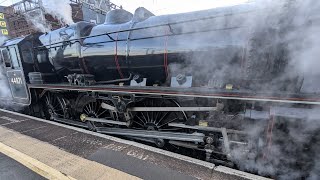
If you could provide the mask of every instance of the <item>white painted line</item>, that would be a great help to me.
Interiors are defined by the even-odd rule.
[[[68,136],[64,136],[60,137],[56,139],[55,139],[51,141],[56,141],[66,138]]]
[[[268,178],[267,178],[252,174],[237,170],[223,166],[217,166],[213,169],[216,171],[221,172],[227,174],[234,175],[240,177],[242,177],[246,179],[253,180],[273,180]]]
[[[39,127],[31,129],[24,131],[20,132],[23,133],[24,133],[36,130],[41,129],[46,127],[48,126],[42,126],[40,127]]]
[[[175,153],[167,151],[153,147],[139,143],[122,139],[103,134],[98,133],[90,131],[80,128],[67,125],[51,121],[45,120],[27,115],[22,114],[2,109],[0,109],[0,111],[20,116],[32,119],[38,121],[46,123],[51,124],[69,129],[70,129],[83,133],[99,137],[113,141],[137,147],[146,150],[160,154],[174,158],[180,160],[194,164],[205,167],[210,169],[214,169],[215,165],[211,163],[203,161],[189,157]]]
[[[6,116],[1,116],[0,118],[4,120],[16,123],[16,122],[20,122],[20,121]]]
[[[22,121],[13,122],[2,124],[0,125],[3,126],[4,126],[18,123],[27,121],[29,120],[20,120]]]
[[[36,173],[48,179],[71,180],[69,179],[72,179],[73,180],[74,178],[70,176],[66,175],[55,169],[33,158],[6,145],[2,143],[0,143],[0,152],[5,155],[9,157],[23,165]]]

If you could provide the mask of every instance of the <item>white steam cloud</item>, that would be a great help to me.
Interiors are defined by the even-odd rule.
[[[11,93],[8,83],[7,77],[5,73],[7,72],[2,68],[4,68],[2,64],[0,67],[0,98],[9,99],[11,99]],[[2,46],[7,39],[8,38],[2,35],[0,35],[0,46]],[[5,62],[0,62],[1,64]],[[2,101],[1,101],[2,103],[4,102]],[[0,104],[1,106],[1,102]]]
[[[44,9],[46,13],[47,13],[58,19],[60,23],[65,24],[73,24],[74,22],[72,18],[72,9],[69,0],[43,0],[42,3]]]
[[[47,32],[51,30],[51,25],[47,23],[44,17],[41,13],[34,12],[31,14],[29,14],[27,13],[23,15],[26,17],[27,22],[32,24],[34,28],[35,27],[38,31],[45,33],[43,32]]]
[[[320,39],[318,35],[320,31],[319,15],[320,9],[320,1],[314,0],[263,0],[257,1],[257,7],[262,9],[244,20],[245,26],[251,26],[252,31],[258,35],[264,45],[249,48],[255,49],[259,48],[259,52],[270,52],[270,46],[281,47],[286,51],[285,55],[280,58],[288,59],[286,67],[280,76],[275,76],[269,86],[274,86],[270,89],[279,89],[283,84],[283,79],[292,79],[296,77],[302,77],[302,82],[300,92],[305,93],[320,93],[320,87],[319,83],[320,75],[320,63],[319,59],[320,51]],[[289,107],[286,109],[277,108],[279,112],[286,114],[297,114],[301,113],[305,117],[297,119],[288,117],[282,118],[276,118],[270,147],[260,147],[256,145],[249,148],[248,154],[241,154],[246,150],[240,149],[235,149],[233,153],[238,162],[240,169],[252,171],[264,175],[270,175],[279,179],[289,180],[302,178],[312,180],[320,179],[320,158],[319,154],[320,150],[319,136],[320,126],[320,116],[318,107],[308,107],[296,108]],[[260,124],[246,129],[254,140],[260,137],[260,142],[266,140],[265,135],[266,124]],[[263,65],[263,55],[260,58],[254,59],[260,62],[254,65],[256,69]],[[271,29],[277,33],[264,33],[263,30]],[[261,159],[261,151],[267,152],[267,156]],[[305,112],[303,109],[310,109]],[[286,88],[291,90],[291,87]]]
[[[45,12],[41,12],[41,10],[37,11],[33,11],[25,14],[24,15],[28,23],[32,24],[34,28],[35,28],[39,31],[44,33],[50,31],[52,28],[51,23],[46,20],[45,15],[45,14],[49,14],[53,17],[58,20],[60,24],[64,25],[69,24],[69,25],[74,23],[72,17],[72,9],[69,0],[43,0],[41,4],[44,11]]]
[[[236,14],[243,6],[227,11],[235,14],[231,16],[216,18],[210,21],[204,21],[193,26],[187,25],[179,30],[184,32],[207,30],[209,22],[213,29],[228,29],[224,31],[216,31],[202,35],[191,35],[177,43],[186,44],[192,42],[192,46],[199,49],[199,53],[193,52],[185,57],[187,64],[170,64],[171,74],[178,73],[191,74],[197,81],[195,86],[208,85],[208,79],[213,81],[214,88],[224,88],[226,83],[237,85],[243,90],[248,89],[255,91],[267,91],[274,94],[285,91],[289,93],[315,93],[320,94],[320,62],[319,58],[320,52],[320,14],[320,1],[316,0],[258,0],[251,4],[253,8],[245,14]],[[254,142],[250,143],[249,147],[233,149],[232,153],[235,161],[240,169],[285,180],[300,179],[316,180],[320,178],[320,136],[320,113],[314,113],[320,111],[320,107],[304,106],[295,106],[280,104],[286,108],[270,107],[284,114],[275,117],[271,145],[263,146],[268,144],[265,132],[268,126],[268,120],[255,120],[259,123],[228,122],[229,124],[236,123],[235,127],[245,127],[245,131],[249,133]],[[204,43],[208,43],[208,39],[212,40],[207,47],[217,46],[217,50],[206,51]],[[287,117],[288,115],[299,113],[305,116],[298,118]],[[243,67],[238,63],[239,59],[243,59]],[[241,80],[247,80],[248,84],[241,84]],[[242,51],[245,46],[245,55],[240,55]],[[263,159],[263,151],[267,154]],[[268,109],[269,107],[262,105],[262,107]],[[263,110],[268,114],[269,110]],[[224,119],[220,118],[221,124]],[[244,68],[242,73],[240,67]]]
[[[5,36],[1,35],[0,36],[0,46],[4,44],[4,43],[7,39]]]

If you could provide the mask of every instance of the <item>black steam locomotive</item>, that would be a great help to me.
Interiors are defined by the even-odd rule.
[[[114,10],[108,13],[104,24],[100,25],[84,22],[74,24],[46,33],[39,33],[6,41],[1,47],[1,56],[2,82],[10,87],[11,95],[9,99],[17,104],[28,106],[29,113],[52,120],[84,127],[94,131],[112,135],[118,135],[154,144],[159,147],[177,147],[199,151],[198,157],[209,161],[231,165],[235,163],[241,167],[239,156],[235,157],[235,152],[256,151],[255,161],[263,159],[272,163],[272,142],[279,143],[285,141],[272,139],[274,133],[286,131],[288,123],[299,124],[301,119],[316,119],[317,111],[313,108],[320,104],[317,75],[311,76],[292,66],[292,56],[290,56],[290,43],[300,41],[299,36],[292,39],[283,38],[306,26],[310,27],[317,26],[317,22],[311,15],[306,24],[297,25],[283,20],[289,18],[286,13],[273,12],[271,8],[259,10],[253,3],[231,7],[227,7],[188,13],[160,16],[156,16],[144,8],[139,8],[132,14],[122,9]],[[274,18],[256,13],[261,12],[272,12]],[[252,136],[253,126],[259,130]],[[307,153],[314,153],[311,147]],[[283,7],[290,12],[290,7]]]

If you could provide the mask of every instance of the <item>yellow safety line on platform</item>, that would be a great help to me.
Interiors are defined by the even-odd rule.
[[[71,177],[67,175],[66,175],[55,169],[37,160],[6,145],[2,143],[0,143],[0,152],[5,155],[11,158],[20,163],[31,170],[44,177],[48,179],[67,180],[73,180],[76,179]]]

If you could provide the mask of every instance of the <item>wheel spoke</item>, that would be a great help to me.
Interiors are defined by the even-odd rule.
[[[56,104],[56,98],[54,97],[52,97],[52,104]],[[52,94],[52,96],[53,96],[53,95]]]
[[[148,111],[147,113],[146,111],[147,118],[147,122],[151,122],[149,115]],[[143,103],[145,107],[147,107],[145,103]],[[143,112],[142,111],[142,113],[143,113]]]
[[[163,127],[163,126],[173,122],[177,120],[178,119],[180,118],[175,118],[167,122],[160,126],[157,127],[159,128]]]
[[[58,103],[54,105],[53,108],[56,109],[56,108],[61,106],[62,105]]]
[[[154,113],[156,114],[153,122],[156,123],[156,119],[157,121],[159,114],[162,112],[158,112]]]
[[[136,116],[138,119],[139,120],[143,123],[144,123],[145,125],[146,121],[143,121],[139,116]]]
[[[144,125],[140,124],[140,123],[136,121],[134,122],[142,127],[144,127]]]
[[[174,122],[180,119],[186,119],[183,113],[183,112],[160,111],[159,111],[142,111],[136,113],[133,120],[134,123],[133,128],[141,127],[144,129],[150,130],[167,131],[178,131],[178,132],[183,129],[180,128],[171,128],[167,126],[169,123]],[[137,102],[136,107],[155,107],[153,108],[162,107],[181,107],[178,103],[173,100],[169,99],[158,99],[154,98],[152,99],[145,99],[142,101]]]
[[[90,111],[90,110],[87,105],[86,107],[85,105],[84,109],[86,109],[89,115]]]
[[[162,120],[166,119],[165,118],[169,113],[170,112],[166,112],[160,119],[157,123],[156,125],[158,126],[162,121]]]
[[[151,119],[153,123],[155,121],[154,116],[154,112],[152,110],[151,115]],[[154,101],[152,98],[151,103],[151,107],[155,107],[154,104],[153,100]]]
[[[46,104],[49,105],[50,105],[49,97],[47,95],[46,97]]]
[[[99,104],[99,107],[97,111],[97,115],[100,111],[101,109],[101,104]]]
[[[99,100],[94,101],[96,102],[91,102],[87,104],[83,107],[83,111],[81,112],[85,113],[88,117],[94,118],[109,119],[113,119],[112,116],[113,115],[109,113],[109,110],[105,109],[104,110],[101,106],[101,101]],[[95,131],[96,127],[111,126],[113,126],[112,125],[100,122],[98,122],[88,121],[88,125],[89,129]]]
[[[84,114],[87,114],[88,116],[89,113],[90,112],[85,109],[82,110],[86,113]]]
[[[98,103],[91,103],[92,105],[92,110],[95,112],[97,112],[95,106],[96,108],[96,104]]]
[[[157,111],[156,116],[154,120],[154,122],[155,124],[158,118],[159,114],[162,114],[162,112],[158,112]],[[163,107],[162,106],[164,102],[163,98],[159,106],[159,107]]]
[[[99,117],[104,114],[104,113],[108,111],[109,110],[105,110],[98,115],[97,116]]]
[[[93,110],[96,112],[97,112],[97,108],[96,108],[98,103],[92,103]]]
[[[148,122],[151,122],[151,119],[149,115],[149,112],[146,112],[148,120]]]
[[[146,121],[144,122],[148,122],[148,120],[145,116],[143,112],[141,112],[142,115],[144,120]]]
[[[65,114],[66,106],[66,102],[63,98],[51,93],[49,93],[45,95],[44,100],[46,104],[48,109],[51,116],[56,116],[60,118],[66,118],[66,112]]]
[[[89,102],[88,107],[90,112],[92,112],[92,109]]]
[[[47,95],[49,103],[52,104],[51,99],[51,95],[49,93],[48,96]]]

